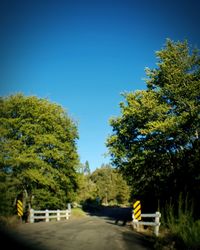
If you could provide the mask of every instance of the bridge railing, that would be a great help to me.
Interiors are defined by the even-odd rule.
[[[50,219],[55,219],[60,222],[61,218],[66,218],[64,219],[68,220],[71,214],[71,210],[70,209],[62,210],[47,210],[49,209],[43,210],[38,210],[30,209],[30,223],[34,223],[36,219],[37,220],[46,220],[44,221],[49,222]]]
[[[134,229],[138,230],[137,229],[139,224],[140,225],[153,226],[154,228],[154,233],[157,237],[159,235],[159,231],[160,221],[161,213],[159,212],[157,212],[153,214],[141,214],[141,217],[144,218],[144,217],[149,218],[155,218],[155,221],[153,222],[139,221],[135,219],[134,218],[134,214],[133,217],[133,225]]]

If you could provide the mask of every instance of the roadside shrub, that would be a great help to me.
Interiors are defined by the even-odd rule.
[[[188,200],[187,196],[184,202],[183,201],[181,194],[179,197],[178,208],[178,212],[171,203],[167,206],[166,207],[166,219],[165,224],[169,230],[170,233],[174,239],[175,240],[177,249],[200,249],[200,220],[195,221],[194,222],[192,205],[188,206]]]
[[[16,225],[20,223],[20,221],[18,217],[16,216],[18,215],[14,215],[12,216],[0,216],[0,229],[11,228],[12,226],[12,228],[16,226]]]

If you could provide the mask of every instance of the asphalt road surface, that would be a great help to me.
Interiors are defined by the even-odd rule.
[[[152,249],[144,237],[139,234],[134,232],[129,224],[123,225],[122,221],[117,224],[115,222],[112,218],[99,216],[94,216],[88,215],[87,217],[81,218],[71,218],[68,220],[64,220],[57,222],[40,222],[32,224],[20,224],[10,235],[2,235],[1,241],[5,242],[5,249],[18,249],[22,250],[26,249],[37,250],[108,250],[130,250],[143,250]]]

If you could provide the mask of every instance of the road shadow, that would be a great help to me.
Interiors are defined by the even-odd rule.
[[[113,224],[120,225],[127,225],[125,224],[132,221],[132,208],[130,207],[126,207],[108,206],[100,206],[88,205],[82,208],[88,214],[91,216],[95,216],[104,218],[113,222]]]
[[[150,239],[150,237],[142,235],[142,234],[136,232],[130,231],[125,231],[127,232],[122,232],[123,239],[126,245],[126,249],[134,249],[131,247],[135,246],[139,246],[136,248],[139,250],[141,249],[150,250],[156,249],[154,248],[154,244]]]
[[[0,228],[1,250],[2,249],[11,249],[30,250],[49,250],[43,246],[38,246],[36,242],[30,241],[29,242],[25,241],[21,235],[14,230],[6,228]]]
[[[106,220],[106,223],[118,226],[118,227],[122,227],[127,226],[125,227],[130,229],[122,232],[122,236],[124,241],[126,245],[126,249],[132,249],[132,247],[136,245],[138,246],[138,250],[143,249],[150,250],[154,249],[151,236],[148,236],[133,230],[132,221],[132,212],[133,212],[131,207],[126,207],[106,206],[89,206],[84,210],[91,216],[95,216],[100,217]]]

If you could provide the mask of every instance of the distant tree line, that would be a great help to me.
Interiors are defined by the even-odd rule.
[[[197,212],[199,213],[200,173],[200,95],[200,60],[199,51],[188,45],[187,41],[181,42],[174,42],[168,39],[163,49],[157,52],[156,55],[158,60],[156,68],[152,69],[146,68],[146,89],[122,94],[125,100],[120,103],[121,115],[110,120],[110,124],[113,130],[112,134],[107,140],[107,145],[112,159],[112,163],[122,174],[132,188],[132,196],[142,199],[146,208],[154,210],[160,205],[171,200],[175,203],[178,199],[179,194],[182,193],[186,198],[187,194],[193,201]]]
[[[79,189],[77,193],[77,197],[76,199],[78,203],[83,204],[86,202],[93,202],[97,204],[112,205],[116,205],[129,204],[130,194],[130,187],[128,186],[126,181],[118,170],[115,169],[108,164],[102,164],[100,168],[98,168],[90,174],[90,170],[87,174],[79,174]]]

